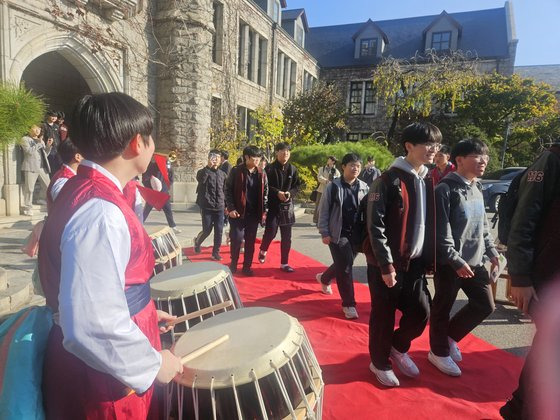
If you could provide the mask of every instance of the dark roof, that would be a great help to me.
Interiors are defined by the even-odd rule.
[[[463,28],[458,43],[458,49],[475,53],[481,58],[507,57],[509,52],[507,33],[506,13],[505,8],[483,10],[448,14]],[[352,36],[361,29],[364,23],[360,23],[310,28],[306,41],[306,48],[318,61],[321,67],[341,67],[370,65],[381,61],[376,57],[354,58],[354,43]],[[424,36],[423,32],[435,19],[441,19],[441,15],[434,15],[373,22],[387,35],[389,43],[383,55],[406,59],[412,57],[418,52],[424,52]]]
[[[293,21],[300,17],[301,15],[302,22],[304,26],[304,29],[307,33],[309,30],[309,28],[305,11],[305,9],[301,8],[300,9],[296,9],[284,10],[283,9],[281,19],[284,23],[284,21]]]

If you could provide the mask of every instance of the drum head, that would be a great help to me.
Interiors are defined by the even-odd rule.
[[[296,319],[281,311],[262,307],[242,308],[219,314],[193,327],[178,340],[173,349],[174,354],[181,357],[228,333],[229,340],[186,364],[180,383],[186,386],[209,389],[213,381],[213,389],[226,388],[232,386],[232,375],[236,385],[252,382],[257,378],[262,378],[273,372],[275,367],[280,368],[288,362],[300,348],[305,337],[303,328]]]
[[[218,263],[206,262],[189,263],[173,267],[157,274],[150,280],[151,295],[153,299],[176,299],[182,296],[190,296],[202,292],[215,286],[215,284],[222,282],[227,279],[230,274],[228,268]]]
[[[167,226],[149,225],[151,226],[143,226],[150,237],[152,239],[163,236],[171,231],[171,229]]]

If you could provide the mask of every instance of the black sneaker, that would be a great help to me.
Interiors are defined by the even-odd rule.
[[[236,264],[235,266],[231,264],[230,263],[229,268],[231,273],[234,274],[237,272],[237,268]]]
[[[287,273],[291,273],[295,271],[292,267],[286,264],[286,265],[281,266],[281,270]]]
[[[265,254],[261,251],[260,251],[258,256],[258,260],[260,264],[264,264],[266,260],[266,254]]]
[[[245,276],[254,276],[254,271],[250,268],[244,268],[243,267],[242,272]]]
[[[222,259],[221,255],[218,253],[213,253],[211,257],[211,259],[217,261],[221,261]]]
[[[201,246],[196,244],[196,239],[193,241],[194,245],[194,253],[197,254],[201,253]]]

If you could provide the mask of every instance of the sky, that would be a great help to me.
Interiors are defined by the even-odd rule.
[[[504,7],[505,0],[287,0],[287,9],[304,8],[308,19],[309,27],[364,22],[369,18],[375,21],[429,15],[438,15],[445,9],[448,13]],[[560,64],[560,0],[512,0],[516,33],[518,42],[515,66],[530,65]]]

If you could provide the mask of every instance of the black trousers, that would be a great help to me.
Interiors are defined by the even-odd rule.
[[[278,214],[271,214],[269,213],[266,220],[266,225],[261,244],[260,250],[265,252],[268,251],[270,244],[277,234],[278,229],[280,229],[281,237],[281,264],[288,264],[290,249],[291,249],[292,231],[292,225],[279,226],[278,223],[279,219]]]
[[[356,256],[352,248],[351,242],[345,237],[341,237],[338,243],[329,243],[329,249],[333,258],[333,262],[322,275],[321,279],[324,284],[329,284],[332,279],[336,279],[337,285],[342,301],[342,307],[356,307],[354,292],[353,275],[353,263]]]
[[[224,210],[222,209],[217,211],[211,210],[201,209],[202,231],[198,233],[197,237],[195,239],[195,245],[199,247],[214,229],[213,253],[219,253],[222,242],[222,238],[224,222]]]
[[[256,215],[245,215],[245,218],[230,218],[230,242],[231,264],[233,267],[237,267],[242,242],[245,241],[244,250],[244,257],[243,268],[251,268],[254,254],[256,236],[259,224]]]
[[[162,209],[164,213],[168,223],[169,227],[173,228],[177,225],[176,224],[173,217],[170,200],[168,200],[164,205]],[[144,221],[145,221],[153,208],[152,206],[146,203],[145,208],[144,206],[143,217]]]
[[[471,278],[462,278],[458,277],[455,270],[449,265],[438,266],[434,275],[435,294],[431,308],[430,323],[430,345],[432,352],[437,356],[444,357],[449,356],[448,336],[457,342],[461,340],[493,312],[495,307],[491,290],[489,276],[487,270],[482,266],[473,269],[475,276]],[[450,313],[457,296],[459,289],[463,290],[468,297],[468,301],[450,320]]]
[[[372,363],[377,369],[384,370],[392,369],[389,359],[391,347],[402,353],[409,351],[412,340],[421,335],[429,319],[430,307],[430,297],[425,276],[425,266],[421,259],[417,258],[411,261],[409,270],[405,272],[399,270],[396,274],[397,284],[391,288],[385,285],[379,268],[369,264],[367,270],[368,283],[371,297],[371,311],[369,325],[369,350]],[[398,328],[394,330],[395,313],[398,308],[402,313]]]

